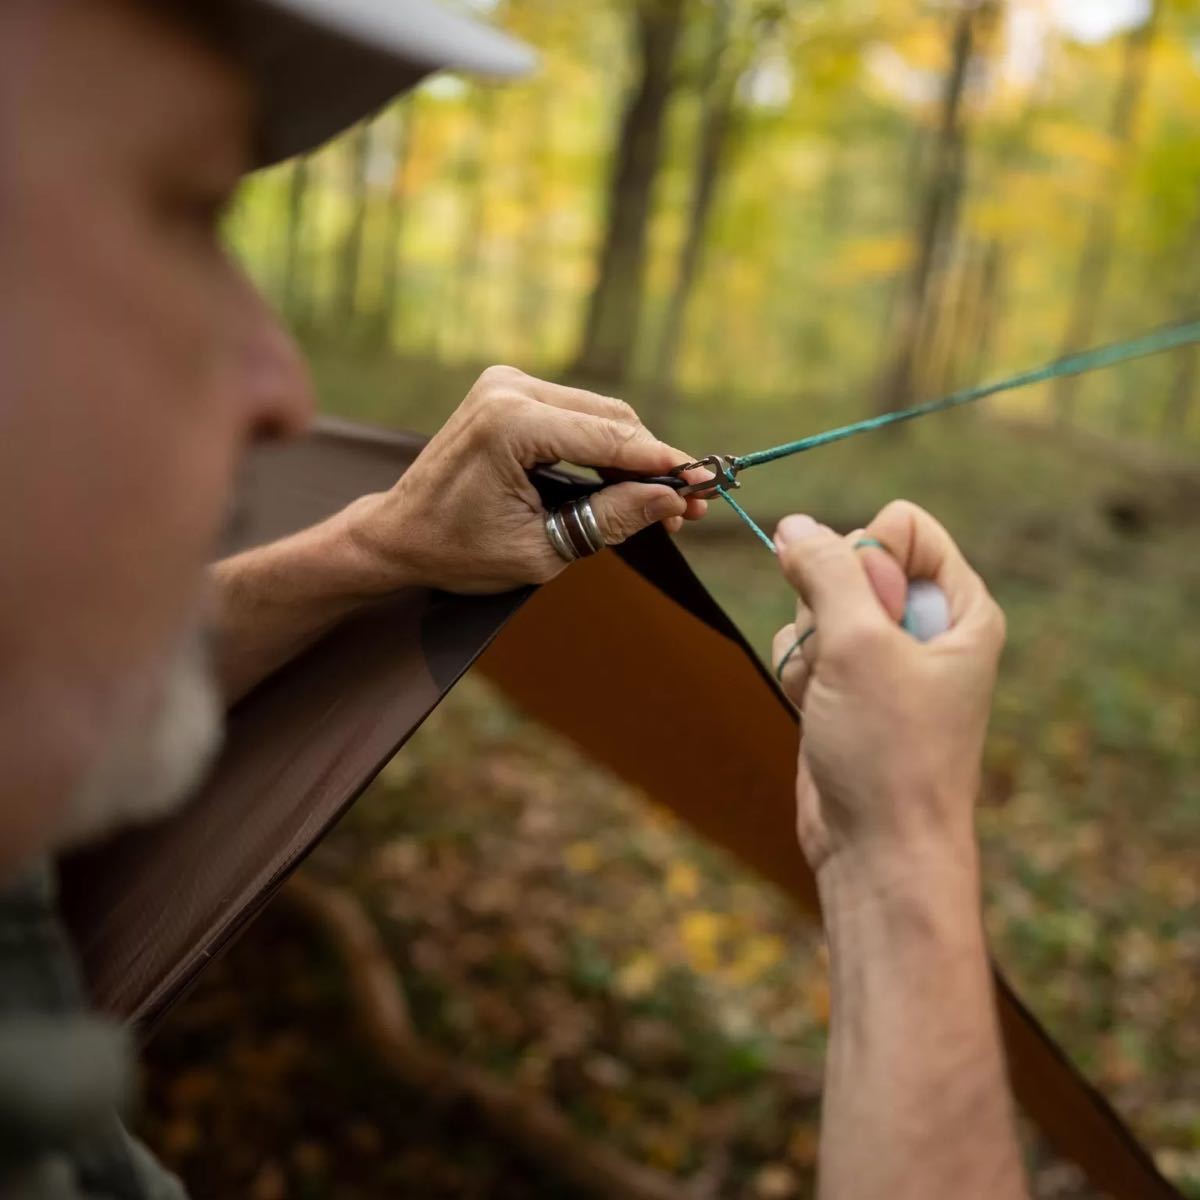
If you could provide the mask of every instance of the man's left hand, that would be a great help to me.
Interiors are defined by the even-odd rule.
[[[614,468],[642,475],[665,475],[689,456],[653,437],[629,405],[617,399],[537,379],[509,366],[494,366],[485,370],[460,406],[391,491],[363,497],[345,513],[347,532],[362,553],[372,592],[414,584],[467,593],[497,592],[525,584],[548,582],[567,565],[550,545],[544,525],[544,507],[527,473],[536,466],[564,462],[601,469]],[[667,486],[630,482],[611,485],[592,496],[593,510],[607,545],[617,544],[657,521],[674,532],[684,520],[703,516],[706,502],[681,496]]]

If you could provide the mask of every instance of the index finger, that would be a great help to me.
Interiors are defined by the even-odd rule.
[[[603,417],[629,424],[642,425],[640,417],[634,408],[627,402],[618,398],[524,374],[519,380],[530,396],[541,403],[557,408]]]
[[[529,408],[512,421],[510,426],[517,437],[517,453],[527,470],[538,463],[565,461],[592,468],[614,468],[642,475],[664,475],[687,459],[681,452],[656,439],[644,426],[551,406]]]
[[[647,428],[635,408],[624,400],[528,375],[522,374],[520,382],[531,397],[541,403],[554,408],[601,418],[627,425],[653,438],[653,433]],[[682,476],[689,483],[701,482],[711,477],[711,472],[701,469],[684,472]],[[673,466],[677,467],[693,460],[693,456],[675,447],[669,447],[675,457]],[[704,512],[704,501],[689,498],[689,508],[695,508],[697,515]],[[584,465],[609,467],[617,465],[589,463]]]

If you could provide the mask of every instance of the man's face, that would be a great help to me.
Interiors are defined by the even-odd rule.
[[[179,660],[200,612],[204,563],[211,557],[228,510],[236,466],[251,439],[303,425],[309,410],[308,386],[291,343],[220,247],[217,225],[222,209],[247,165],[253,124],[252,99],[240,76],[202,43],[129,0],[5,0],[0,9],[0,541],[0,872],[46,843],[68,801],[112,745],[161,706],[171,662]]]

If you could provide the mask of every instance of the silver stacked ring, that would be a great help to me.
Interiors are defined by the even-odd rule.
[[[590,498],[584,497],[547,512],[545,518],[545,526],[548,538],[556,553],[566,562],[593,555],[604,549],[606,545],[594,513]]]

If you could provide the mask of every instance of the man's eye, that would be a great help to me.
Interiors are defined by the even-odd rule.
[[[201,235],[207,238],[214,238],[218,235],[230,202],[230,195],[227,191],[193,188],[187,189],[179,188],[171,191],[164,199],[164,215],[170,223],[182,231]]]

